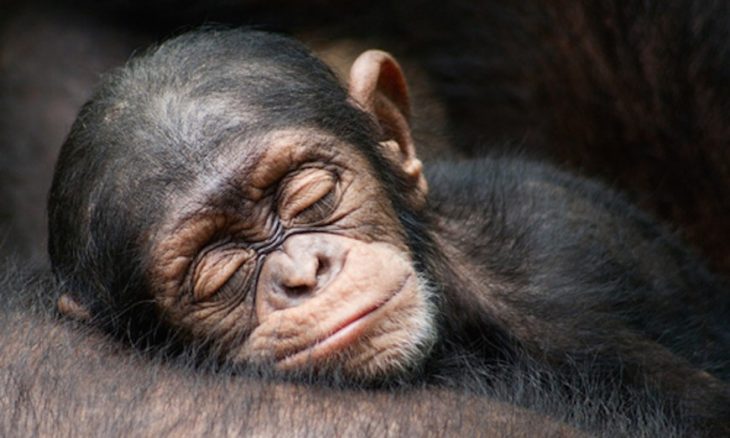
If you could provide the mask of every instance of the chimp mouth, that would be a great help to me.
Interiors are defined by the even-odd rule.
[[[401,293],[413,275],[409,274],[388,297],[387,299],[379,301],[358,311],[354,312],[348,317],[336,324],[321,337],[312,343],[286,355],[278,361],[277,366],[282,369],[293,369],[309,364],[314,364],[320,360],[328,357],[354,343],[365,333],[375,326],[377,322],[387,314],[387,304]]]

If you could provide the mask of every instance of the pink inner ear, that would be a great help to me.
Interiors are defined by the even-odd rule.
[[[81,321],[88,321],[91,317],[91,312],[77,301],[69,294],[62,294],[57,301],[57,308],[60,313],[65,316],[74,319]]]
[[[380,73],[377,87],[377,91],[381,93],[394,104],[406,119],[410,119],[410,102],[408,90],[405,78],[399,65],[392,57],[388,56],[380,65]]]

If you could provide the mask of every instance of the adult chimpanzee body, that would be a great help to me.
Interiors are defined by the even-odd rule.
[[[396,62],[384,52],[367,51],[352,65],[348,95],[326,67],[293,41],[269,34],[234,30],[192,33],[167,42],[109,77],[83,110],[63,148],[50,198],[50,253],[55,272],[67,292],[58,300],[61,312],[94,322],[133,340],[163,338],[200,348],[219,360],[238,365],[255,363],[289,373],[314,373],[357,381],[435,380],[464,373],[459,358],[466,357],[490,370],[536,363],[561,379],[576,375],[623,389],[624,394],[652,393],[699,432],[727,432],[730,422],[728,292],[677,240],[613,192],[545,166],[503,158],[434,166],[429,175],[430,192],[407,125],[410,111],[404,79]],[[584,385],[566,383],[566,394],[588,394]],[[496,373],[485,371],[481,383],[496,379]]]
[[[619,417],[594,421],[595,412],[615,409],[609,402],[597,409],[576,400],[557,400],[552,394],[535,389],[532,393],[509,396],[507,391],[498,398],[496,392],[476,394],[457,388],[415,387],[394,391],[315,386],[294,382],[276,381],[253,375],[233,375],[219,370],[214,373],[192,367],[190,361],[183,356],[173,359],[151,352],[144,354],[121,346],[90,327],[59,320],[49,298],[57,288],[49,275],[3,265],[0,280],[0,339],[0,436],[202,436],[327,436],[474,436],[489,430],[489,436],[585,436],[560,421],[565,420],[601,431],[628,430],[636,426]],[[679,436],[682,428],[676,428],[652,406],[643,410],[646,417],[640,427],[668,436]],[[518,402],[523,405],[537,404],[554,419],[516,406]]]

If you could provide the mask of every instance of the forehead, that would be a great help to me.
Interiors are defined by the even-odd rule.
[[[195,175],[195,180],[183,190],[172,195],[167,206],[163,229],[179,229],[182,222],[193,220],[198,216],[208,214],[210,210],[245,209],[247,203],[254,203],[261,199],[279,179],[302,163],[308,162],[327,163],[345,160],[360,167],[368,166],[366,158],[357,152],[355,147],[329,133],[313,128],[290,128],[277,130],[258,136],[247,138],[235,138],[220,147],[212,158],[206,161]]]

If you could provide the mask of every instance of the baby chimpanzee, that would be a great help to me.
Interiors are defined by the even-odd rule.
[[[61,152],[50,197],[50,252],[55,273],[69,291],[59,299],[60,311],[133,338],[171,337],[232,365],[253,363],[292,373],[312,372],[363,382],[392,381],[403,378],[426,380],[439,373],[459,374],[454,357],[459,354],[496,367],[536,362],[560,375],[580,374],[615,382],[628,392],[647,390],[687,417],[702,433],[730,432],[730,323],[730,295],[677,240],[610,190],[541,165],[504,158],[432,166],[426,179],[409,131],[409,100],[402,72],[392,57],[382,51],[365,51],[352,66],[347,92],[328,69],[295,41],[267,33],[237,30],[210,30],[184,35],[158,46],[109,77],[79,116]]]

